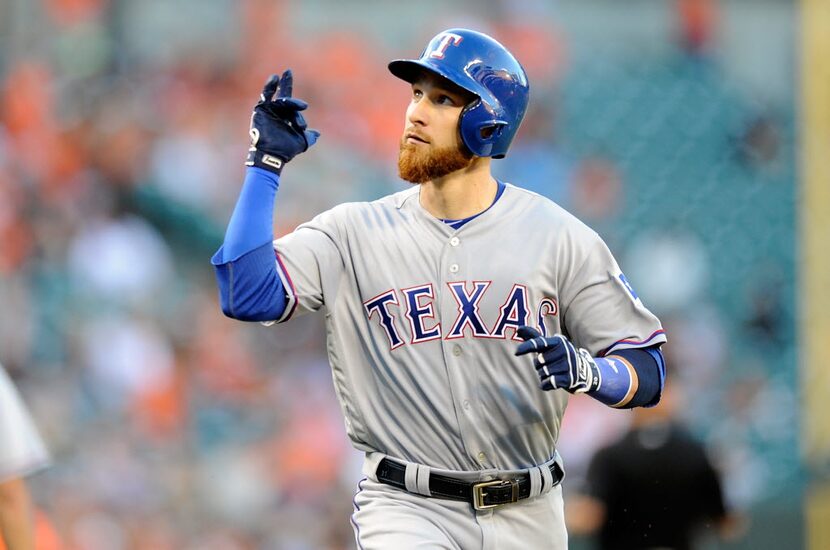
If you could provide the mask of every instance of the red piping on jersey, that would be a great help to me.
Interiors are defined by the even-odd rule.
[[[598,354],[599,357],[603,357],[615,347],[621,344],[632,344],[638,346],[645,344],[652,340],[656,337],[661,335],[665,335],[665,329],[659,329],[653,333],[647,338],[641,341],[631,340],[624,339],[616,342]]]

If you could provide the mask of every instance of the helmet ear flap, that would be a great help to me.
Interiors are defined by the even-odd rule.
[[[461,113],[459,123],[462,140],[467,147],[474,155],[482,157],[494,156],[494,158],[500,158],[504,155],[492,155],[495,145],[499,142],[503,132],[508,128],[508,122],[499,117],[497,113],[479,98],[467,105]]]
[[[494,123],[489,125],[482,125],[479,131],[481,139],[486,142],[498,140],[501,136],[503,131],[508,124],[504,121],[494,121]]]

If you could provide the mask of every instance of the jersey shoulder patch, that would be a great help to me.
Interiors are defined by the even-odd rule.
[[[617,270],[613,275],[615,279],[618,283],[622,285],[627,292],[635,302],[640,302],[640,298],[622,271]]]

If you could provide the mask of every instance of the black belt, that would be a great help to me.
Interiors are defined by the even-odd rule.
[[[430,473],[429,486],[432,497],[469,502],[477,510],[491,509],[504,504],[517,502],[530,496],[531,486],[530,473],[524,473],[512,479],[499,479],[488,481],[470,482],[442,475]],[[406,466],[390,459],[384,457],[380,462],[376,472],[377,479],[381,482],[406,490],[405,476],[406,472]],[[552,486],[559,484],[565,475],[558,462],[554,462],[549,466],[553,482]]]

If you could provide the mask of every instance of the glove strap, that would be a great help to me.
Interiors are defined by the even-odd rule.
[[[579,356],[580,368],[581,369],[585,368],[584,377],[580,374],[580,378],[584,378],[586,385],[583,389],[578,390],[579,393],[589,393],[596,392],[601,385],[602,380],[600,371],[594,359],[588,351],[583,348],[579,348],[577,352]]]
[[[251,146],[248,151],[247,157],[245,163],[246,166],[255,166],[269,171],[278,175],[280,174],[285,163],[283,160],[277,157],[257,150],[255,146]]]

